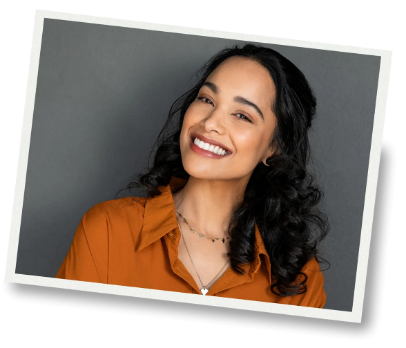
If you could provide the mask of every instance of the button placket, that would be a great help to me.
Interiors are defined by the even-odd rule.
[[[172,231],[168,233],[168,236],[172,243],[177,247],[179,243],[180,238],[178,238],[180,234],[181,233],[177,233],[176,229],[172,230]]]

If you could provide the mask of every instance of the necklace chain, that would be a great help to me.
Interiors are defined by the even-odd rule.
[[[186,218],[185,218],[176,210],[174,211],[178,214],[188,226],[190,229],[190,231],[194,233],[199,235],[200,238],[204,238],[203,237],[210,240],[214,243],[217,240],[222,240],[223,243],[225,243],[225,239],[226,240],[230,239],[230,237],[226,237],[220,238],[216,237],[216,238],[207,237],[207,236],[201,233],[199,233],[192,228],[189,224]]]
[[[178,223],[181,233],[182,239],[186,248],[187,252],[193,267],[195,271],[202,286],[202,289],[200,289],[203,295],[205,295],[208,291],[207,287],[211,286],[210,285],[217,277],[223,270],[228,263],[228,259],[225,264],[212,280],[207,285],[203,285],[203,283],[197,271],[192,259],[186,243],[184,238],[182,229],[179,223],[178,221]]]

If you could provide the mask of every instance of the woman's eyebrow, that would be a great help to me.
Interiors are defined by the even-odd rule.
[[[234,96],[234,101],[238,102],[239,103],[253,107],[257,112],[260,116],[262,120],[263,121],[264,121],[264,117],[261,111],[257,105],[240,96],[236,96],[235,98]]]
[[[263,122],[264,121],[264,117],[263,114],[257,105],[241,96],[235,96],[234,99],[234,101],[244,105],[252,106],[250,107],[254,108],[261,118]],[[205,81],[201,87],[206,86],[212,90],[213,92],[217,94],[219,92],[219,88],[213,83],[208,81]]]
[[[207,81],[205,81],[202,86],[202,87],[205,86],[206,86],[211,89],[214,93],[218,93],[218,88],[214,83]]]

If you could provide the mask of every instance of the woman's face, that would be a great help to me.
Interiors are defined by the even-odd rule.
[[[180,144],[183,166],[188,174],[196,178],[212,180],[222,180],[249,179],[256,166],[272,154],[274,149],[269,147],[276,125],[276,117],[272,111],[271,106],[276,94],[274,83],[267,69],[257,62],[239,57],[231,57],[221,63],[209,76],[200,90],[196,99],[189,107],[185,115],[180,137]]]

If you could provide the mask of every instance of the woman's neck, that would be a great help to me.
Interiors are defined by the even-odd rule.
[[[232,180],[216,181],[218,180],[204,180],[191,177],[181,190],[173,194],[175,204],[175,208],[188,222],[193,229],[202,234],[215,238],[221,238],[225,237],[229,222],[233,211],[240,203],[243,199],[247,183],[248,182],[240,179],[238,181]]]

